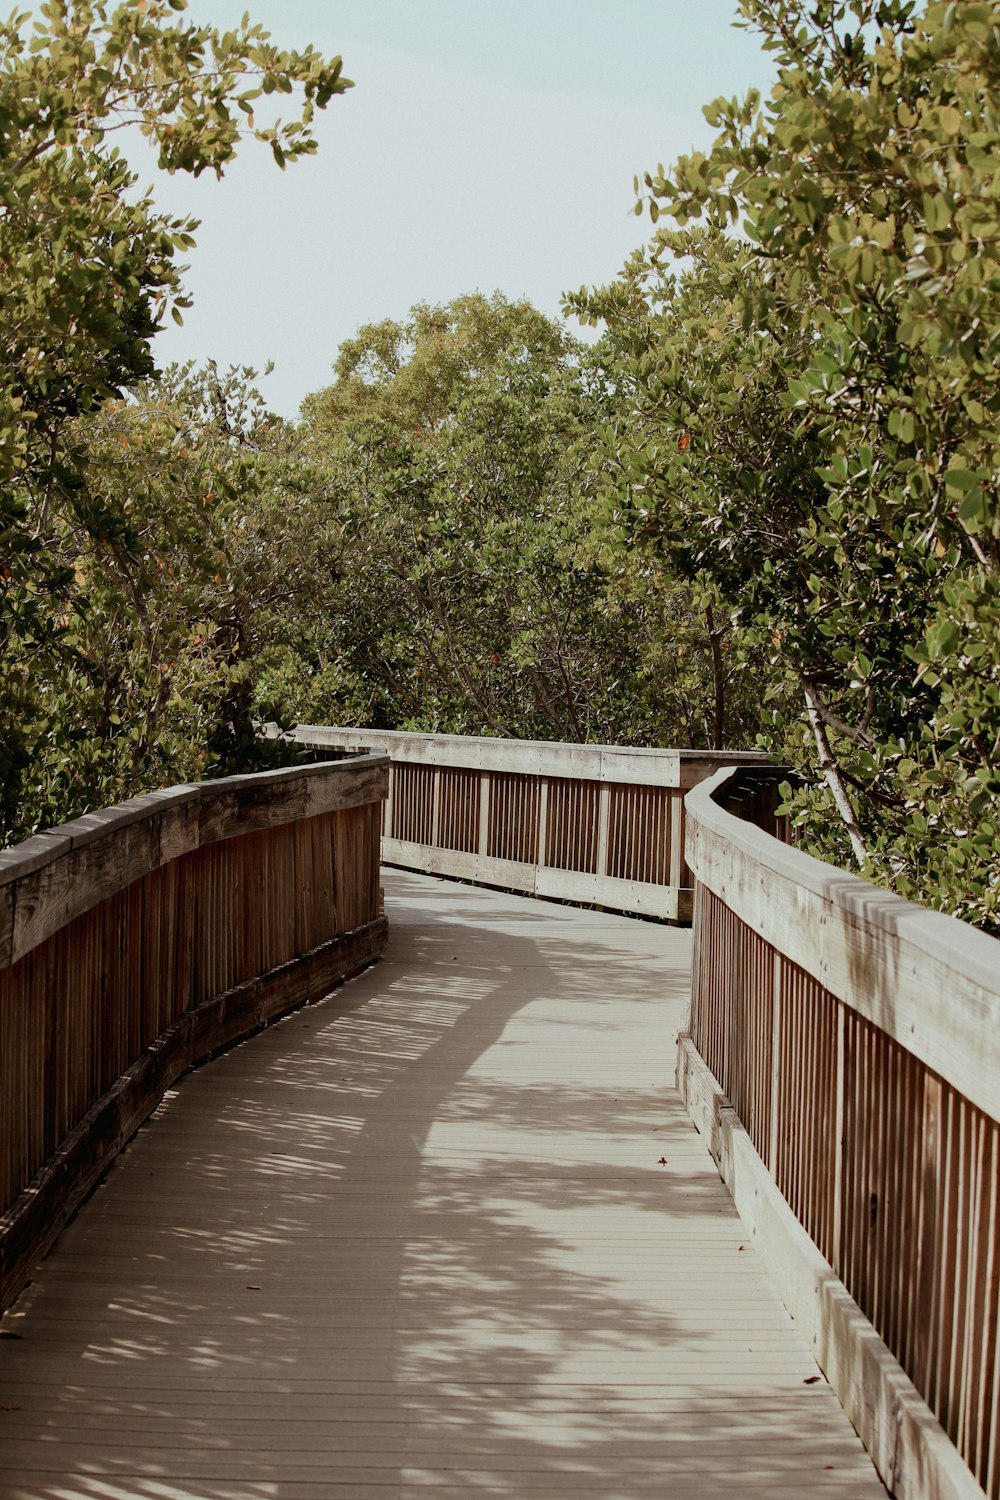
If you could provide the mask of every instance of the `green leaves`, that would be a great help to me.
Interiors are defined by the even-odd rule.
[[[619,289],[591,298],[588,313],[602,312],[631,379],[643,440],[616,444],[622,479],[619,507],[633,540],[720,593],[741,629],[756,634],[791,687],[813,705],[808,726],[784,697],[770,746],[823,766],[830,796],[856,802],[870,874],[986,924],[999,921],[1000,855],[978,829],[997,822],[995,765],[1000,758],[1000,655],[996,598],[1000,564],[1000,217],[996,209],[997,115],[996,3],[917,6],[892,0],[743,0],[740,7],[784,69],[765,111],[722,99],[707,111],[719,133],[711,154],[690,157],[645,179],[650,201],[683,232],[656,229],[649,255],[628,267]],[[840,860],[847,849],[822,794],[802,792],[795,806],[814,850]],[[720,227],[739,217],[750,245],[725,247],[682,231],[697,214]],[[682,248],[693,267],[677,280],[666,278],[666,256]],[[709,329],[728,326],[721,307],[738,308],[738,328],[713,345]],[[710,461],[695,468],[675,452],[680,435]],[[735,289],[724,282],[727,256]]]
[[[712,736],[711,642],[700,600],[609,545],[600,516],[611,497],[598,454],[599,422],[611,409],[620,414],[597,365],[552,321],[527,304],[476,295],[438,307],[417,306],[406,320],[368,325],[342,347],[335,385],[306,402],[308,440],[349,543],[348,565],[319,612],[307,601],[269,624],[259,653],[261,706],[276,705],[288,716],[545,738],[705,744]],[[720,654],[730,644],[724,621],[716,645]]]
[[[169,171],[222,173],[236,149],[246,113],[237,107],[264,73],[276,78],[280,92],[299,92],[299,116],[265,133],[285,161],[315,149],[311,126],[315,109],[348,87],[338,59],[281,51],[249,20],[227,34],[177,20],[184,0],[149,0],[112,6],[107,0],[50,0],[27,37],[27,14],[0,24],[0,297],[0,523],[9,573],[0,583],[0,713],[17,726],[7,758],[3,806],[7,833],[78,810],[92,797],[110,801],[142,771],[156,779],[176,752],[140,730],[127,755],[119,750],[118,670],[106,654],[118,640],[126,660],[144,617],[139,575],[142,538],[134,520],[141,500],[116,486],[117,466],[90,442],[90,424],[153,376],[152,340],[168,314],[179,323],[188,304],[175,256],[193,244],[196,220],[164,216],[145,195],[113,142],[121,126],[135,123],[159,146],[161,164]],[[130,715],[151,714],[162,693],[139,670],[137,645]],[[173,555],[162,563],[175,579],[185,570]],[[155,469],[165,494],[180,478]],[[100,620],[107,633],[102,640],[90,630]],[[197,572],[197,547],[186,562]]]

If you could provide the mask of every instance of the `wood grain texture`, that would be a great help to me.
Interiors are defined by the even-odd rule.
[[[694,1043],[768,1168],[787,1206],[929,1406],[975,1478],[976,1492],[1000,1498],[1000,1119],[1000,944],[960,922],[929,913],[799,853],[751,825],[754,818],[774,823],[774,809],[751,774],[744,798],[729,791],[745,774],[724,773],[689,796],[689,855],[697,880],[697,926],[690,1029]],[[896,1431],[883,1403],[877,1421]]]
[[[948,1081],[993,1118],[1000,1118],[1000,943],[957,919],[924,909],[783,844],[722,810],[712,798],[732,773],[723,771],[688,794],[687,858],[699,881],[782,954]]]
[[[0,1304],[14,1296],[41,1245],[48,1244],[180,1070],[309,998],[374,957],[384,936],[379,879],[380,806],[388,778],[384,757],[175,789],[84,818],[9,855],[0,889],[12,896],[11,961],[0,968]]]
[[[319,750],[373,750],[387,753],[394,762],[443,768],[456,767],[503,773],[682,788],[687,789],[723,765],[770,765],[770,756],[756,752],[705,752],[525,741],[509,739],[450,735],[426,735],[346,727],[299,725],[290,732],[290,737],[304,746]]]
[[[393,872],[386,876],[391,936],[382,962],[323,1004],[303,1010],[189,1077],[138,1137],[50,1255],[1,1329],[21,1337],[0,1340],[3,1500],[373,1500],[414,1500],[431,1492],[459,1497],[713,1500],[811,1495],[876,1500],[884,1492],[855,1435],[767,1280],[713,1165],[669,1083],[672,1042],[687,1001],[688,933]]]
[[[717,1162],[756,1251],[870,1453],[889,1492],[900,1500],[981,1500],[984,1492],[911,1380],[790,1209],[730,1103],[689,1036],[678,1037],[677,1085],[688,1109]]]
[[[152,1114],[170,1088],[185,1071],[302,1006],[319,1001],[378,958],[385,944],[386,922],[383,916],[356,930],[331,939],[307,953],[188,1010],[149,1045],[140,1059],[131,1065],[85,1115],[29,1185],[0,1218],[0,1310],[11,1306],[29,1279],[31,1273],[139,1127]]]
[[[383,801],[388,785],[388,764],[384,757],[368,756],[359,761],[299,767],[170,789],[87,816],[0,853],[0,965],[14,963],[73,920],[159,866],[203,846],[319,814]]]

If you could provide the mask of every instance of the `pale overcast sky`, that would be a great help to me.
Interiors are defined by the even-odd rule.
[[[563,291],[610,280],[649,231],[649,221],[631,217],[633,175],[712,139],[700,105],[766,83],[771,67],[756,35],[732,27],[733,0],[190,0],[191,18],[220,25],[236,25],[246,8],[283,46],[339,53],[356,86],[319,116],[319,155],[278,172],[265,148],[251,142],[224,179],[158,178],[153,191],[162,205],[203,219],[186,284],[195,300],[182,329],[170,327],[156,338],[156,358],[277,366],[262,386],[272,407],[293,418],[304,395],[329,383],[338,345],[363,323],[403,315],[417,300],[438,303],[473,290],[525,297],[555,316]]]

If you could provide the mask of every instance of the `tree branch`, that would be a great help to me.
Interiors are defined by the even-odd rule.
[[[867,694],[865,711],[858,727],[852,726],[830,710],[822,700],[814,684],[803,674],[799,674],[799,679],[811,709],[815,711],[823,723],[845,737],[868,748],[873,747],[874,741],[867,731],[873,717],[875,706],[875,687],[870,683]]]
[[[816,744],[820,768],[833,797],[835,805],[848,834],[854,854],[859,866],[863,866],[869,859],[869,854],[839,766],[832,752],[826,730],[826,725],[816,693],[809,681],[801,679],[810,723]]]

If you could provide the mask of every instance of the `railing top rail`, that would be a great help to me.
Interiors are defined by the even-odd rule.
[[[955,918],[926,909],[792,848],[723,809],[716,799],[739,769],[726,767],[687,794],[687,859],[699,883],[712,891],[779,952],[806,971],[843,1002],[875,1024],[993,1118],[1000,1118],[1000,942]]]
[[[346,727],[299,724],[290,733],[290,738],[309,746],[385,748],[395,761],[496,772],[556,776],[588,780],[682,788],[692,785],[720,761],[740,766],[774,764],[770,756],[757,752],[656,749],[439,734],[425,734]]]
[[[346,761],[295,766],[179,786],[152,793],[88,814],[0,852],[0,969],[14,963],[58,929],[140,877],[197,848],[261,829],[384,798],[387,786],[388,756],[366,752]]]

